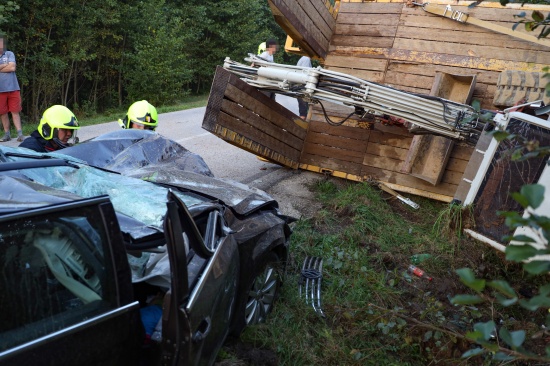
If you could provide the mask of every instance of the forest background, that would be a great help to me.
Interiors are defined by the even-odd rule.
[[[38,123],[41,113],[52,104],[62,104],[70,108],[79,118],[109,111],[125,109],[134,101],[144,99],[156,105],[165,105],[178,102],[188,95],[209,92],[216,65],[222,65],[226,56],[241,62],[248,53],[256,53],[259,44],[272,37],[282,44],[286,36],[275,22],[266,0],[143,0],[139,1],[93,0],[12,0],[0,5],[0,33],[5,35],[5,48],[15,53],[17,62],[17,75],[21,88],[24,120],[32,124]],[[276,56],[276,62],[295,63],[293,58],[281,51]]]

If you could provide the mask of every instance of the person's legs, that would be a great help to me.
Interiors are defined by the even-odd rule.
[[[9,136],[9,130],[10,132],[9,125],[9,118],[8,114],[9,110],[8,103],[8,94],[10,93],[5,92],[1,92],[0,95],[0,117],[4,131],[4,136],[1,141],[7,141],[10,139]]]
[[[21,105],[21,100],[20,91],[14,91],[9,93],[8,98],[8,106],[10,113],[11,111],[13,123],[16,128],[17,134],[18,136],[17,141],[23,141],[23,136],[20,117]],[[8,132],[9,130],[9,121],[8,123]]]
[[[23,135],[20,117],[20,113],[18,112],[12,112],[12,119],[13,123],[16,128],[18,136],[17,141],[21,142],[22,140],[23,142]]]

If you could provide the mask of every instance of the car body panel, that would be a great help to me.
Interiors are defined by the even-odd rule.
[[[128,263],[115,259],[124,256],[124,250],[113,242],[122,240],[116,224],[114,210],[107,197],[101,197],[33,209],[24,212],[0,216],[0,260],[3,264],[0,302],[2,310],[0,332],[0,365],[26,364],[41,365],[60,365],[77,363],[83,365],[119,365],[135,363],[140,346],[139,339],[142,327],[139,320],[138,303],[133,301]],[[63,274],[55,274],[61,263],[50,263],[46,258],[63,257],[62,251],[56,251],[61,245],[66,258],[78,258],[75,267],[87,268],[87,278],[99,278],[93,287],[100,290],[98,300],[86,302],[82,299],[82,287],[64,281]],[[122,348],[132,350],[136,354],[124,358],[114,350]],[[90,349],[74,349],[74,343],[95,344]],[[84,236],[88,238],[87,245],[78,239]],[[62,266],[66,268],[71,265],[67,259]]]

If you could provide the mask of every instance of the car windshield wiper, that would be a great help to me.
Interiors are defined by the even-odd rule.
[[[38,160],[25,161],[17,162],[5,162],[0,164],[0,172],[17,170],[38,168],[53,167],[65,166],[77,169],[81,168],[79,166],[66,160],[60,159],[40,159]]]

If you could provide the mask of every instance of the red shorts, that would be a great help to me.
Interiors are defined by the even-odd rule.
[[[0,115],[5,114],[9,112],[16,113],[20,112],[22,109],[21,104],[21,100],[20,91],[12,91],[10,92],[0,92]]]

